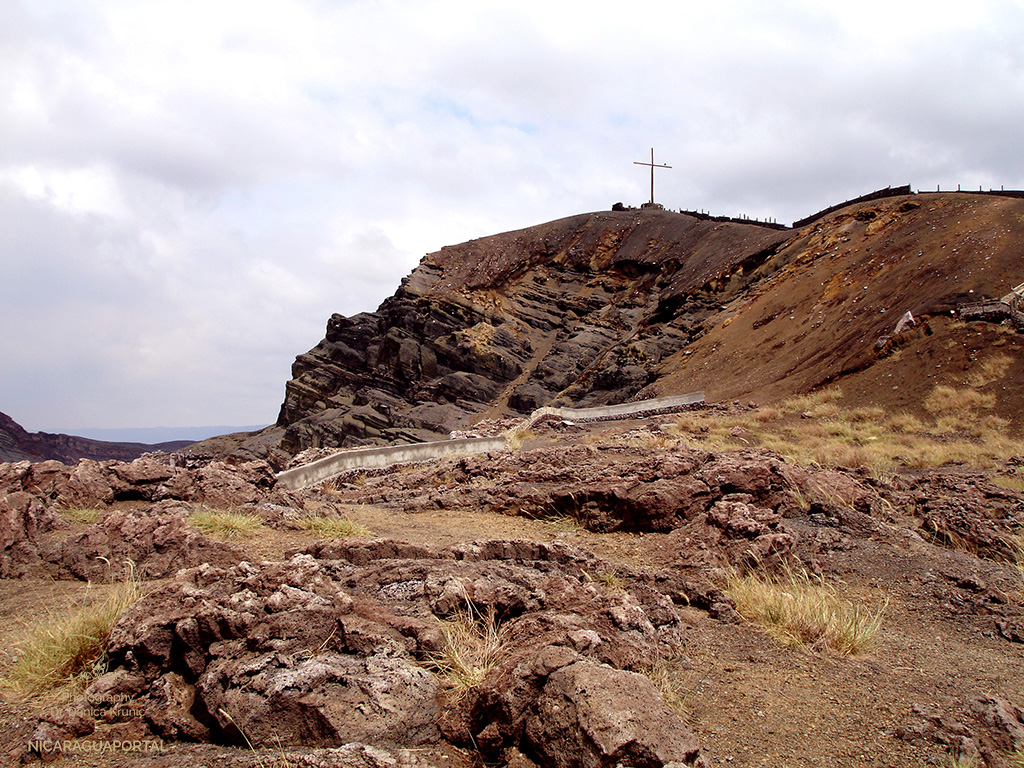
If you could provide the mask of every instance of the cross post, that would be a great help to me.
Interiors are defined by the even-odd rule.
[[[651,159],[650,163],[634,161],[634,164],[649,166],[651,169],[651,198],[650,203],[654,205],[654,188],[655,168],[671,168],[671,166],[663,164],[656,164],[654,161],[654,149],[651,147]]]

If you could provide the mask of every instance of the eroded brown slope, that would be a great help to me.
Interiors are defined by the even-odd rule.
[[[808,391],[825,383],[839,381],[849,403],[874,403],[913,411],[936,383],[959,387],[984,379],[978,373],[987,359],[1005,357],[1003,375],[979,386],[998,394],[997,410],[1006,418],[1018,418],[1024,407],[1024,360],[1020,336],[1006,328],[985,323],[962,323],[952,316],[958,304],[1002,296],[1024,280],[1024,202],[1013,199],[951,194],[929,194],[895,198],[846,208],[811,225],[756,270],[717,288],[724,309],[708,324],[708,332],[663,363],[659,380],[645,392],[651,395],[704,388],[710,401],[752,398],[763,401]],[[922,323],[899,340],[903,349],[876,349],[878,339],[890,333],[908,310]]]

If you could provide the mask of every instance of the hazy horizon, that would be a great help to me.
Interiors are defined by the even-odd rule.
[[[197,442],[208,438],[235,432],[250,432],[265,428],[268,424],[235,426],[229,425],[210,426],[172,427],[106,428],[89,428],[70,431],[33,430],[21,425],[31,432],[42,431],[65,434],[108,442],[153,444],[183,440]]]

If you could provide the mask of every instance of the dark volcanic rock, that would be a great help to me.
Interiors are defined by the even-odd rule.
[[[222,565],[232,564],[244,558],[242,550],[232,545],[211,540],[188,525],[185,518],[191,509],[178,507],[172,502],[163,502],[144,509],[111,511],[81,533],[64,540],[53,560],[61,567],[80,579],[97,579],[107,575],[111,568],[119,572],[127,562],[131,562],[140,577],[148,579],[162,578],[171,575],[181,569],[207,563]]]
[[[715,223],[665,211],[584,214],[443,249],[427,256],[377,312],[329,319],[325,340],[295,361],[278,422],[286,431],[281,447],[289,455],[310,447],[353,445],[368,441],[412,441],[442,437],[488,407],[524,412],[560,399],[582,405],[625,401],[650,382],[659,363],[701,332],[701,320],[718,305],[692,294],[742,263],[748,266],[766,258],[789,234],[752,225]]]
[[[689,533],[736,560],[785,554],[795,541],[778,527],[786,513],[796,505],[794,494],[806,480],[806,472],[793,470],[776,457],[756,452],[714,454],[680,445],[668,450],[653,451],[625,444],[592,449],[579,445],[507,452],[445,460],[401,471],[385,471],[356,485],[340,483],[337,499],[350,502],[384,504],[412,511],[479,506],[508,514],[534,518],[569,517],[593,532],[636,531],[666,532],[685,527]]]
[[[48,510],[32,495],[22,492],[0,495],[0,578],[11,578],[23,575],[40,563],[40,553],[37,547],[37,542],[40,534],[66,525],[54,512]]]
[[[898,738],[916,744],[931,742],[948,746],[954,754],[995,765],[1003,765],[1002,758],[1009,753],[1024,748],[1024,711],[1021,707],[1003,699],[984,696],[972,699],[953,713],[942,713],[929,706],[918,704],[914,706],[911,717],[895,731]]]
[[[353,742],[396,744],[413,747],[438,740],[438,682],[431,673],[408,658],[395,658],[384,652],[361,657],[340,653],[286,654],[271,652],[254,658],[213,660],[196,686],[207,711],[211,713],[219,728],[232,741],[243,742],[242,734],[254,743],[271,744],[284,732],[292,743],[314,746],[331,746]]]
[[[234,464],[218,461],[205,461],[192,468],[179,466],[174,456],[146,456],[129,463],[115,461],[99,462],[84,459],[72,467],[56,461],[32,463],[0,464],[0,493],[27,492],[45,504],[68,508],[100,508],[119,501],[152,501],[173,500],[202,502],[215,507],[232,507],[265,500],[274,495],[276,479],[269,465],[261,460]]]
[[[669,764],[693,764],[699,757],[699,749],[694,738],[677,714],[666,705],[652,682],[644,676],[587,661],[579,661],[560,669],[549,676],[526,725],[526,742],[539,759],[540,764],[554,768],[598,768],[619,763],[642,768],[661,768]],[[613,709],[606,704],[611,700],[617,704]]]
[[[937,543],[972,550],[985,557],[1012,561],[1016,555],[1012,535],[1024,526],[1024,494],[995,484],[986,476],[980,473],[961,470],[939,470],[917,478],[907,498],[921,521],[921,532]]]
[[[191,528],[184,519],[193,509],[186,502],[204,504],[215,509],[247,507],[266,518],[268,525],[284,525],[305,506],[300,496],[275,488],[275,475],[263,460],[234,464],[217,461],[198,462],[194,467],[180,467],[172,457],[144,457],[131,463],[82,461],[72,467],[56,462],[0,464],[0,579],[19,576],[46,561],[57,566],[59,574],[91,579],[107,574],[112,568],[119,572],[130,561],[145,578],[159,578],[206,561],[224,565],[236,562],[243,556],[236,547],[212,541]],[[40,535],[54,528],[67,526],[57,512],[62,509],[103,509],[118,502],[140,502],[139,508],[113,510],[89,528],[61,543],[51,537],[43,543]]]

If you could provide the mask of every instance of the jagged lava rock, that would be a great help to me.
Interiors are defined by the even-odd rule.
[[[13,493],[0,495],[0,578],[10,578],[24,575],[40,562],[40,554],[36,543],[40,534],[66,525],[54,512],[48,510],[32,495],[21,491]]]
[[[600,751],[626,758],[654,754],[644,765],[693,760],[697,753],[683,725],[650,684],[622,670],[647,668],[678,642],[684,627],[672,598],[654,589],[655,582],[638,572],[628,590],[606,593],[596,587],[590,573],[608,567],[592,555],[567,545],[512,541],[488,541],[437,548],[376,540],[314,543],[318,558],[301,552],[285,563],[239,564],[227,569],[206,565],[179,572],[173,581],[133,605],[111,632],[107,650],[111,671],[94,682],[85,695],[100,717],[107,716],[118,691],[137,698],[133,706],[144,709],[149,727],[164,738],[244,743],[243,735],[257,745],[336,745],[354,741],[385,747],[409,747],[438,741],[442,734],[450,741],[496,756],[511,750],[558,750],[554,735],[538,732],[524,743],[528,719],[537,715],[539,697],[561,690],[548,682],[560,669],[578,663],[604,667],[594,675],[634,689],[632,699],[602,697],[589,703],[590,684],[556,694],[574,700],[584,726],[605,733],[608,723],[621,725],[601,743]],[[444,647],[439,618],[453,617],[469,607],[479,616],[494,616],[513,642],[479,686],[448,702],[442,718],[441,680],[426,668]],[[646,713],[676,734],[632,746],[628,724]]]
[[[244,558],[244,553],[236,546],[212,540],[188,525],[185,518],[191,510],[173,502],[160,502],[147,508],[111,511],[84,531],[65,540],[51,559],[68,572],[81,579],[99,579],[112,568],[119,572],[126,563],[131,562],[139,577],[149,579],[162,578],[173,574],[182,568],[193,567],[203,563],[230,565]]]

